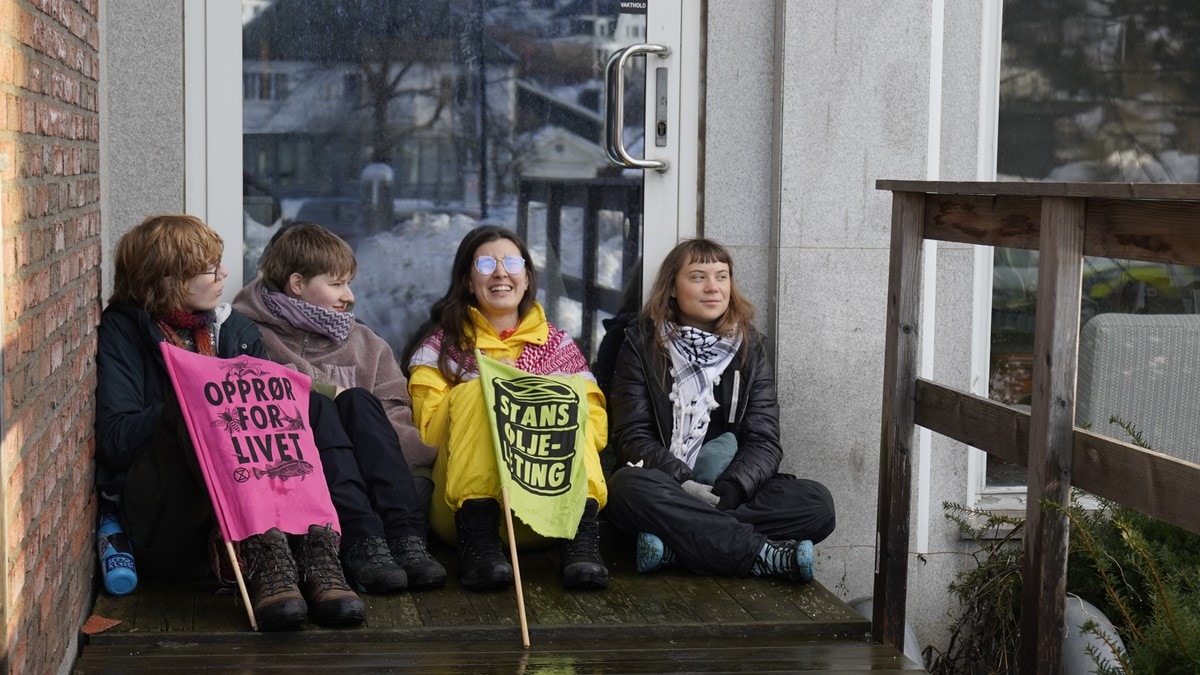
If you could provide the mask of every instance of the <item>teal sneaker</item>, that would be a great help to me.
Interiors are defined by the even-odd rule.
[[[770,576],[793,581],[808,582],[812,581],[814,572],[813,555],[813,546],[810,540],[788,540],[776,542],[767,540],[761,548],[752,566],[751,574],[755,576]]]
[[[638,573],[649,573],[663,568],[675,563],[675,555],[658,536],[647,532],[638,533],[636,547],[636,569]]]

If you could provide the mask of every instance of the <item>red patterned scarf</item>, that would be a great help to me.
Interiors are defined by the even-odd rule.
[[[173,311],[156,318],[156,322],[168,342],[173,345],[187,350],[209,356],[215,356],[215,346],[212,334],[212,326],[215,321],[215,311],[195,312]]]
[[[589,379],[593,379],[586,360],[577,346],[567,333],[550,324],[547,343],[541,345],[526,343],[514,367],[529,373],[540,375],[563,375],[580,374]],[[411,361],[411,366],[428,365],[437,368],[437,355],[445,335],[440,328],[426,339]],[[478,365],[473,353],[468,354],[453,345],[447,347],[447,353],[452,363],[458,365],[464,381],[478,377]]]

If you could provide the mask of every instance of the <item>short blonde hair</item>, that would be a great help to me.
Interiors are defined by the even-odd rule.
[[[114,290],[109,302],[124,302],[138,306],[156,317],[183,309],[189,281],[197,275],[210,270],[214,264],[219,265],[223,252],[223,239],[196,216],[179,214],[148,217],[121,237],[116,248]]]

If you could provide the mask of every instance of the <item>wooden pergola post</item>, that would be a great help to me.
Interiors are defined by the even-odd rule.
[[[1057,508],[1044,508],[1044,501],[1065,506],[1069,504],[1072,480],[1072,458],[1082,266],[1087,200],[1079,198],[1043,197],[1041,201],[1041,222],[1034,336],[1034,360],[1027,485],[1028,495],[1024,548],[1022,607],[1036,610],[1022,612],[1020,670],[1028,675],[1062,672],[1062,641],[1069,528],[1065,512]]]
[[[918,425],[999,459],[1027,467],[1027,503],[1023,575],[1020,671],[1028,674],[1061,673],[1069,525],[1065,512],[1074,486],[1200,534],[1200,512],[1194,508],[1195,485],[1200,484],[1200,466],[1074,427],[1082,271],[1085,255],[1200,267],[1200,184],[976,183],[879,180],[878,187],[893,193],[892,224],[886,335],[872,632],[876,641],[903,649],[914,429]],[[925,239],[1039,251],[1037,303],[1035,311],[1033,389],[1030,411],[916,376],[922,245]]]
[[[921,259],[926,195],[922,192],[896,192],[893,197],[888,300],[885,330],[884,397],[881,421],[879,494],[877,508],[877,532],[872,631],[874,640],[903,651],[907,584],[907,560],[909,549],[909,519],[911,496],[911,470],[914,433],[914,407],[919,339],[918,323],[921,297]]]

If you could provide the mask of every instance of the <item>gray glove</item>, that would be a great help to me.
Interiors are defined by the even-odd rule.
[[[720,497],[712,493],[713,487],[691,480],[687,480],[681,484],[681,487],[689,494],[703,501],[711,506],[716,507],[720,501]]]

